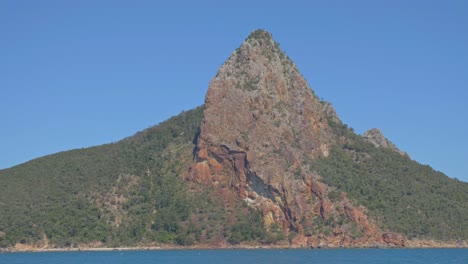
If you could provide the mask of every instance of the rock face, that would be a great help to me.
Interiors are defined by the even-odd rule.
[[[353,206],[344,193],[338,201],[332,202],[328,197],[329,187],[320,182],[320,178],[309,165],[310,161],[319,156],[328,156],[331,147],[335,142],[333,133],[327,122],[340,122],[330,104],[322,102],[316,97],[292,61],[284,54],[268,32],[261,30],[255,30],[222,66],[210,84],[205,101],[205,109],[192,165],[188,176],[189,180],[213,186],[227,192],[234,192],[241,199],[260,210],[267,230],[279,226],[291,243],[297,246],[316,246],[322,243],[338,245],[349,245],[357,241],[363,245],[383,242],[382,234],[374,224],[370,223],[365,214],[365,208]],[[336,222],[331,229],[323,234],[318,229],[324,221]],[[351,234],[359,231],[361,236]]]
[[[396,246],[401,246],[399,247],[405,246],[405,244],[407,240],[405,237],[400,234],[390,233],[384,233],[382,236],[385,243],[392,244]]]
[[[387,148],[399,153],[400,154],[404,156],[408,156],[408,154],[407,153],[400,150],[390,141],[386,138],[380,130],[376,128],[374,128],[367,131],[363,134],[364,139],[369,142],[373,144],[375,147],[380,148]]]

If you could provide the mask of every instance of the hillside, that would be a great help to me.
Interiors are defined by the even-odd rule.
[[[422,165],[411,159],[406,154],[391,146],[387,148],[376,147],[374,143],[367,141],[365,137],[354,134],[353,130],[340,123],[335,123],[330,120],[335,133],[344,139],[332,149],[329,157],[315,160],[310,166],[322,176],[322,182],[334,187],[335,191],[329,195],[336,196],[336,191],[345,192],[358,203],[367,207],[370,217],[376,220],[382,228],[405,234],[408,238],[446,240],[466,240],[468,236],[468,228],[464,223],[468,223],[468,184],[448,177],[442,173],[433,170],[430,166]]]
[[[322,101],[315,95],[295,65],[266,31],[256,29],[227,60],[210,83],[204,106],[191,110],[115,143],[57,153],[0,171],[0,247],[48,247],[166,245],[204,245],[215,247],[239,244],[258,244],[307,247],[326,246],[409,246],[408,239],[455,241],[462,243],[468,239],[468,185],[414,161],[375,129],[361,136],[340,121],[330,103]]]
[[[234,225],[226,224],[227,219],[236,217],[253,222],[246,232],[263,232],[262,226],[257,226],[258,221],[256,212],[239,202],[232,205],[236,212],[226,212],[213,191],[201,188],[192,188],[198,192],[190,192],[189,183],[180,176],[185,172],[192,157],[192,152],[203,110],[203,106],[193,110],[187,111],[160,124],[115,143],[84,149],[79,149],[46,156],[0,172],[0,247],[12,246],[18,243],[42,247],[46,246],[71,247],[80,245],[99,246],[133,246],[143,243],[163,243],[189,245],[195,242],[214,243],[224,239],[224,234],[229,235]]]

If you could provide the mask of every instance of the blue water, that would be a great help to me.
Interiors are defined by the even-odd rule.
[[[306,250],[289,249],[278,250],[172,250],[150,251],[122,251],[100,252],[51,252],[29,253],[0,253],[0,264],[11,264],[42,263],[53,264],[57,263],[82,264],[110,263],[117,264],[162,263],[166,264],[193,263],[201,264],[210,263],[230,263],[243,264],[264,263],[268,264],[283,263],[324,263],[328,264],[339,263],[363,263],[368,264],[391,263],[411,263],[420,264],[435,263],[446,264],[455,263],[468,264],[468,249],[342,249]]]

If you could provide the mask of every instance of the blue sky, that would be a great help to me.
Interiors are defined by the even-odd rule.
[[[152,1],[35,1],[0,1],[0,168],[5,168],[48,154],[116,141],[203,103],[210,79],[214,77],[218,68],[254,29],[261,28],[270,31],[286,53],[293,59],[317,95],[332,103],[343,121],[360,133],[374,127],[380,128],[387,137],[414,159],[461,180],[468,180],[468,1],[231,1],[225,4],[218,1]]]

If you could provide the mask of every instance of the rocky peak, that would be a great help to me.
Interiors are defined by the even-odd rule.
[[[365,140],[371,143],[377,148],[387,148],[399,153],[400,154],[404,156],[408,156],[408,154],[398,149],[396,145],[395,145],[385,137],[381,131],[377,128],[372,128],[364,133],[363,136]]]
[[[251,32],[251,34],[246,38],[245,42],[258,43],[261,45],[277,45],[272,36],[268,31],[262,29],[258,29]]]
[[[295,145],[299,145],[300,141],[309,137],[312,133],[317,132],[321,139],[313,144],[309,141],[302,145],[311,149],[315,153],[321,152],[318,141],[328,142],[330,138],[330,132],[324,122],[325,110],[291,60],[285,54],[267,31],[261,30],[255,30],[229,58],[222,66],[215,77],[211,82],[205,100],[206,106],[204,123],[202,127],[202,133],[211,138],[216,136],[228,145],[238,145],[234,142],[248,142],[259,137],[266,137],[264,145],[272,146],[271,141],[275,144],[297,141]],[[284,136],[288,136],[288,140],[283,140]],[[322,147],[325,153],[327,147]],[[220,127],[221,123],[227,126]],[[275,131],[270,131],[272,127]],[[269,131],[273,133],[264,133]]]
[[[283,51],[279,48],[279,44],[273,40],[271,34],[263,30],[254,30],[238,49],[233,52],[230,57],[223,65],[218,72],[216,78],[223,79],[234,79],[238,80],[234,88],[240,89],[248,91],[253,91],[259,89],[261,85],[265,86],[265,78],[268,73],[272,77],[271,73],[275,72],[287,76],[298,72],[295,65]],[[262,72],[265,68],[269,71]]]
[[[273,39],[270,33],[263,30],[257,30],[252,33],[221,67],[216,76],[211,82],[205,100],[205,110],[198,142],[197,161],[205,161],[213,168],[212,163],[207,160],[206,152],[211,153],[207,156],[217,156],[218,151],[229,153],[233,151],[243,152],[248,155],[249,170],[264,180],[278,176],[285,177],[284,171],[288,177],[295,171],[300,169],[304,157],[312,157],[320,155],[328,156],[329,146],[332,141],[332,132],[328,126],[326,116],[329,108],[324,106],[314,94],[292,61],[280,50],[279,46]],[[210,178],[218,177],[220,173],[214,173],[210,170]],[[296,164],[294,169],[290,169],[292,164]]]
[[[316,218],[326,219],[339,214],[353,221],[360,219],[358,225],[364,227],[368,236],[373,237],[374,227],[368,223],[361,210],[347,202],[334,204],[327,198],[328,187],[319,181],[320,178],[310,166],[310,161],[321,156],[328,156],[331,147],[336,141],[328,122],[330,118],[336,122],[341,122],[330,104],[320,101],[315,95],[292,61],[285,54],[269,33],[263,30],[257,30],[252,33],[221,67],[215,77],[211,80],[205,100],[205,108],[192,166],[187,179],[200,183],[212,185],[223,193],[233,193],[240,199],[261,210],[267,231],[272,225],[280,226],[286,235],[292,232],[298,234],[297,241],[312,240],[305,238]]]

